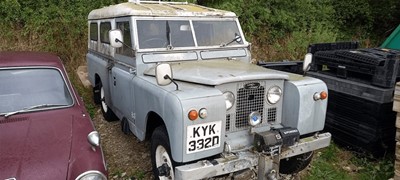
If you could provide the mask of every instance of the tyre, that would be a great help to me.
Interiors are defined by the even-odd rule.
[[[313,151],[306,153],[295,156],[289,158],[283,159],[280,162],[280,173],[285,174],[292,174],[297,173],[301,171],[307,167],[310,163],[312,159],[313,155]]]
[[[165,180],[170,179],[168,180],[174,179],[174,171],[175,163],[172,158],[170,148],[170,144],[167,132],[165,127],[163,126],[158,126],[154,131],[151,138],[151,158],[153,173],[155,179]]]
[[[126,135],[130,134],[129,122],[128,121],[126,118],[123,118],[121,121],[121,131]]]
[[[101,82],[98,82],[93,88],[93,97],[94,103],[99,105],[100,103],[101,105],[101,97],[100,90]]]
[[[105,119],[105,120],[109,122],[118,120],[118,119],[114,113],[109,107],[106,103],[105,98],[105,94],[104,89],[101,82],[99,84],[100,93],[101,105],[101,109],[103,116]]]

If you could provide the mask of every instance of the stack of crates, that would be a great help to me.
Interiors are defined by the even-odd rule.
[[[397,112],[396,123],[396,138],[395,136],[396,141],[396,145],[394,170],[394,179],[396,180],[400,179],[400,82],[396,84],[394,96],[393,110]]]
[[[347,43],[324,44],[314,44],[309,47],[309,52],[313,54],[313,59],[311,65],[311,70],[306,74],[322,80],[327,84],[329,91],[328,107],[326,121],[325,130],[331,132],[336,143],[344,145],[357,150],[367,151],[376,156],[384,155],[387,150],[391,150],[394,146],[395,126],[396,113],[392,111],[394,89],[396,82],[400,80],[400,51],[375,48],[363,49],[357,49],[358,44],[353,42],[345,42]]]

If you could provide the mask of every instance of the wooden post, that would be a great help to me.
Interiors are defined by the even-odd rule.
[[[394,165],[395,171],[394,180],[400,180],[400,82],[396,84],[394,98],[393,107],[393,111],[396,111],[397,113],[395,127],[396,125],[396,134],[395,138],[396,142],[395,163],[395,167]]]

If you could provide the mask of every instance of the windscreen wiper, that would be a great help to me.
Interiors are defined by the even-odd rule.
[[[30,110],[36,109],[40,108],[51,107],[66,106],[66,104],[39,104],[41,105],[36,105],[24,108],[20,110],[15,111],[6,113],[6,114],[3,116],[7,118],[8,117],[19,113],[26,112]]]
[[[231,42],[225,43],[221,43],[220,47],[224,47],[229,45],[234,42],[238,42],[238,43],[242,41],[242,39],[240,35],[236,33],[235,34],[235,38],[230,41]]]

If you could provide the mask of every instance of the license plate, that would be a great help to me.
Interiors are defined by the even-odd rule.
[[[206,123],[188,126],[187,129],[187,146],[186,150],[187,154],[198,152],[215,148],[220,147],[221,141],[221,122],[223,121],[218,121],[216,122]]]

